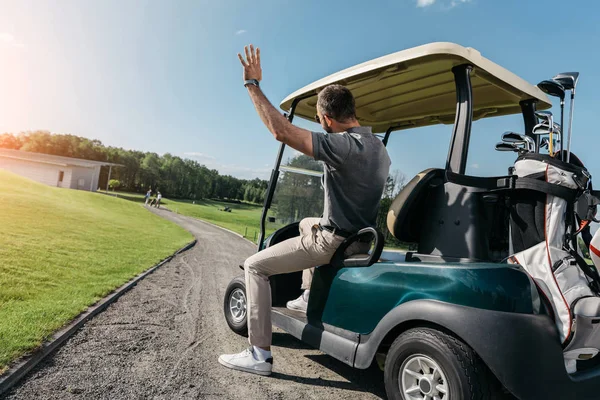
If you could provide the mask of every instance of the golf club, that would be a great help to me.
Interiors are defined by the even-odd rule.
[[[550,127],[549,126],[547,122],[543,122],[534,126],[532,133],[535,135],[544,135],[549,134]],[[557,123],[553,123],[553,127],[552,129],[553,133],[555,133],[560,134],[562,130],[561,125]]]
[[[528,152],[535,152],[536,150],[535,145],[535,141],[530,137],[526,135],[519,134],[514,132],[509,131],[502,134],[501,140],[506,143],[525,144]]]
[[[535,126],[532,132],[535,135],[544,135],[549,134],[551,138],[545,138],[549,147],[549,153],[553,158],[554,154],[554,143],[553,134],[556,133],[560,134],[559,124],[554,123],[552,130],[546,121]]]
[[[553,79],[560,83],[564,88],[566,90],[571,90],[571,101],[570,108],[569,125],[569,129],[567,143],[567,157],[566,161],[570,163],[570,150],[572,130],[572,126],[574,105],[575,90],[577,82],[578,82],[579,72],[566,72],[557,74]],[[562,148],[562,142],[561,145]]]
[[[541,140],[540,144],[540,148],[548,148],[549,146],[549,139],[545,137]]]
[[[501,142],[496,144],[495,149],[498,151],[508,151],[517,152],[521,155],[527,153],[528,149],[524,147],[520,147],[519,144],[525,145],[525,142],[523,142],[509,143]]]
[[[535,114],[536,117],[541,120],[548,120],[553,116],[552,112],[548,111],[536,111]]]
[[[506,151],[517,152],[520,150],[515,146],[514,142],[513,144],[501,142],[499,143],[497,143],[495,147],[495,150],[500,151]]]
[[[554,125],[553,118],[553,114],[549,111],[536,111],[535,114],[542,122],[534,127],[534,134],[538,135],[543,134],[549,134],[549,152],[550,156],[554,157],[553,138],[553,133],[554,133],[553,129]],[[536,127],[539,127],[540,125],[548,128],[545,132],[539,128],[536,131]]]
[[[549,95],[561,98],[560,99],[561,115],[561,127],[564,123],[564,106],[565,92],[565,88],[562,84],[555,80],[544,80],[537,85],[542,91]],[[561,158],[562,156],[562,145],[563,141],[562,132],[559,134],[561,146]]]

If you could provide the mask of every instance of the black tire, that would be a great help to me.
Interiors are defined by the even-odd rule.
[[[464,343],[456,338],[442,332],[428,328],[414,328],[403,333],[392,343],[386,358],[384,373],[384,377],[386,392],[389,399],[398,400],[409,400],[404,396],[399,376],[400,370],[405,364],[410,365],[410,361],[415,359],[417,355],[426,357],[434,361],[441,369],[446,379],[447,395],[440,396],[442,400],[483,400],[492,399],[493,394],[491,386],[495,378],[474,351]],[[428,387],[429,383],[424,382],[423,387]],[[434,387],[442,380],[434,382]]]
[[[224,312],[226,321],[231,330],[240,335],[246,337],[248,336],[247,313],[244,312],[244,317],[242,318],[234,316],[230,306],[233,295],[238,296],[243,292],[243,298],[246,299],[246,289],[244,277],[235,277],[229,284],[226,290],[224,298]]]

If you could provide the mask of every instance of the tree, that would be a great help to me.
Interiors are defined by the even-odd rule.
[[[115,179],[111,179],[109,182],[109,189],[114,191],[115,190],[120,187],[120,181]]]
[[[323,191],[321,183],[321,178],[304,174],[292,172],[284,172],[279,179],[276,189],[275,199],[273,205],[276,211],[276,217],[283,223],[290,223],[306,217],[317,217],[321,215],[323,211]],[[288,161],[287,166],[308,170],[323,172],[323,167],[321,163],[305,155],[301,154]]]
[[[394,170],[387,178],[379,208],[377,219],[377,228],[383,233],[387,246],[405,246],[406,244],[402,243],[393,237],[387,226],[387,215],[393,201],[406,184],[406,176],[400,170]]]
[[[391,198],[391,199],[395,198],[400,191],[406,184],[406,177],[403,173],[398,170],[394,170],[387,178],[386,183],[383,194],[383,198]]]
[[[105,161],[122,165],[111,169],[111,179],[119,182],[119,188],[128,191],[144,193],[151,187],[155,189],[159,187],[163,194],[175,198],[188,198],[192,199],[215,198],[263,202],[268,182],[258,179],[248,181],[229,176],[222,176],[215,170],[211,170],[195,161],[178,157],[167,153],[162,156],[156,154],[105,146],[99,141],[72,135],[52,134],[46,131],[34,131],[18,134],[4,133],[0,135],[0,148],[5,148],[100,161]],[[99,187],[106,187],[109,177],[109,168],[101,168]]]
[[[19,137],[16,137],[15,135],[8,133],[3,133],[5,134],[0,134],[0,148],[19,150],[22,146],[22,143]]]

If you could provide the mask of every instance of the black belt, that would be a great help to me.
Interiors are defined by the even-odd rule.
[[[346,231],[336,228],[332,226],[326,226],[319,224],[318,223],[318,228],[321,230],[325,230],[331,233],[342,237],[347,238],[354,234],[354,233]]]
[[[357,232],[351,232],[340,229],[330,226],[324,226],[320,224],[318,224],[318,229],[323,230],[325,230],[335,235],[337,235],[346,238],[346,239],[352,235],[353,235]],[[372,239],[371,237],[364,238],[366,237],[360,237],[355,241],[365,243],[369,243],[373,240]]]

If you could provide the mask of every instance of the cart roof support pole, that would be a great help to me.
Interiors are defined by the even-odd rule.
[[[471,65],[459,65],[452,69],[455,79],[457,102],[455,121],[446,166],[446,170],[460,174],[465,174],[467,161],[473,113],[472,89],[470,76],[473,68]]]

